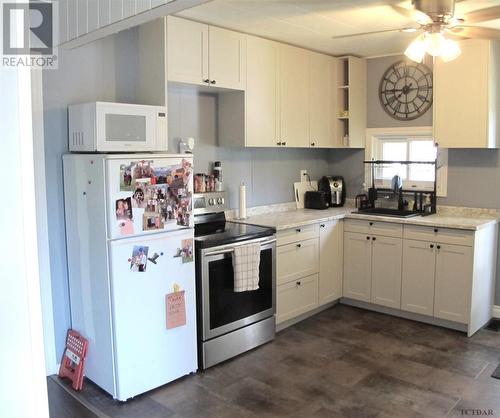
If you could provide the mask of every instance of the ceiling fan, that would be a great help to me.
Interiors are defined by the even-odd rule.
[[[500,6],[494,6],[470,12],[460,17],[455,17],[455,0],[410,0],[413,8],[409,9],[394,5],[389,5],[399,13],[416,21],[416,25],[407,27],[331,37],[337,39],[391,32],[422,32],[406,49],[405,54],[411,59],[418,62],[422,62],[426,52],[433,56],[439,56],[446,62],[457,58],[461,53],[459,45],[452,39],[467,39],[471,38],[488,39],[500,39],[500,30],[470,25],[477,23],[500,19]]]

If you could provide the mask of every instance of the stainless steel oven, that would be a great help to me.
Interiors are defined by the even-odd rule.
[[[275,334],[276,292],[276,245],[275,230],[271,228],[227,222],[222,212],[207,215],[205,209],[195,222],[195,233],[198,327],[199,360],[200,368],[207,368],[260,345],[273,339]],[[235,247],[254,243],[260,243],[259,287],[255,290],[242,292],[234,292],[233,256]]]
[[[238,244],[221,246],[202,250],[201,255],[202,269],[201,274],[203,322],[203,339],[207,340],[251,324],[274,315],[276,311],[276,270],[275,261],[276,239],[263,238],[254,240],[244,241]],[[234,280],[232,258],[235,246],[248,244],[259,241],[261,248],[259,274],[259,290],[235,293],[233,290],[234,286]]]

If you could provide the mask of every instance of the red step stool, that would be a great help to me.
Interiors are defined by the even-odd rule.
[[[72,382],[73,389],[77,390],[81,390],[83,386],[83,375],[85,359],[88,349],[89,342],[77,332],[73,330],[68,330],[65,353],[64,352],[59,371],[59,377],[64,378],[69,378]]]

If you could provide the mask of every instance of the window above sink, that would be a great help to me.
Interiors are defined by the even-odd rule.
[[[446,196],[447,184],[447,150],[436,148],[432,136],[432,127],[405,127],[403,128],[373,128],[367,129],[366,154],[366,160],[403,161],[427,161],[432,162],[438,159],[437,180],[437,196]],[[395,175],[399,175],[403,181],[405,189],[433,190],[434,184],[435,169],[433,164],[393,164],[379,166],[375,171],[375,187],[380,188],[390,188],[392,179]],[[372,185],[371,170],[367,169],[365,173],[365,184]]]

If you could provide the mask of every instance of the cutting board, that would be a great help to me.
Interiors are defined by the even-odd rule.
[[[308,191],[313,191],[318,190],[314,187],[314,183],[312,184],[308,182],[295,182],[294,185],[294,194],[297,207],[297,209],[303,209],[304,207],[305,193]]]

